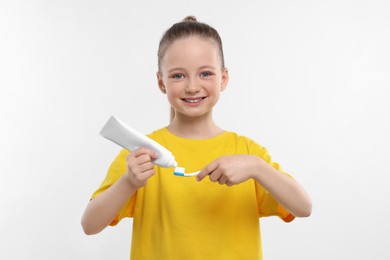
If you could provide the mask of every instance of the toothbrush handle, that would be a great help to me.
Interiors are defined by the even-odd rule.
[[[195,172],[191,173],[185,173],[180,171],[176,171],[175,170],[174,175],[185,177],[189,177],[196,176],[198,174],[199,174],[200,171]]]
[[[189,177],[198,175],[200,171],[196,171],[198,172],[188,173],[186,173],[183,175]]]

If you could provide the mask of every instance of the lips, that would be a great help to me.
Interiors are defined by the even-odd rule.
[[[197,97],[195,98],[183,98],[182,100],[188,103],[197,103],[201,101],[207,97]]]

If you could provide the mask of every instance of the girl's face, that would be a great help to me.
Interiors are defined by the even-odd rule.
[[[210,40],[198,38],[196,35],[188,38],[179,39],[173,42],[167,49],[162,61],[161,67],[161,71],[157,74],[159,87],[162,92],[167,94],[168,99],[175,112],[175,117],[183,118],[209,116],[220,95],[220,92],[226,88],[228,80],[228,74],[227,69],[221,69],[221,62],[217,45]]]

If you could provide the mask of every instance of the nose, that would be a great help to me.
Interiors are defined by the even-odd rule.
[[[188,79],[185,90],[188,93],[195,93],[199,92],[199,91],[201,88],[200,82],[195,79],[192,78],[193,79],[189,78],[191,79]]]

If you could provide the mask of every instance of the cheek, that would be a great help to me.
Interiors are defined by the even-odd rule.
[[[170,102],[172,102],[177,96],[177,95],[174,91],[173,93],[170,89],[170,91],[167,91],[167,97]]]
[[[221,82],[219,81],[209,81],[204,84],[204,86],[207,90],[209,93],[213,93],[214,95],[218,95],[218,97],[221,91]]]
[[[167,85],[166,89],[168,98],[170,100],[179,96],[180,96],[180,89],[181,89],[179,84],[175,83],[173,84],[171,84]]]
[[[214,94],[215,99],[216,103],[219,99],[220,97],[220,91],[216,91]]]

